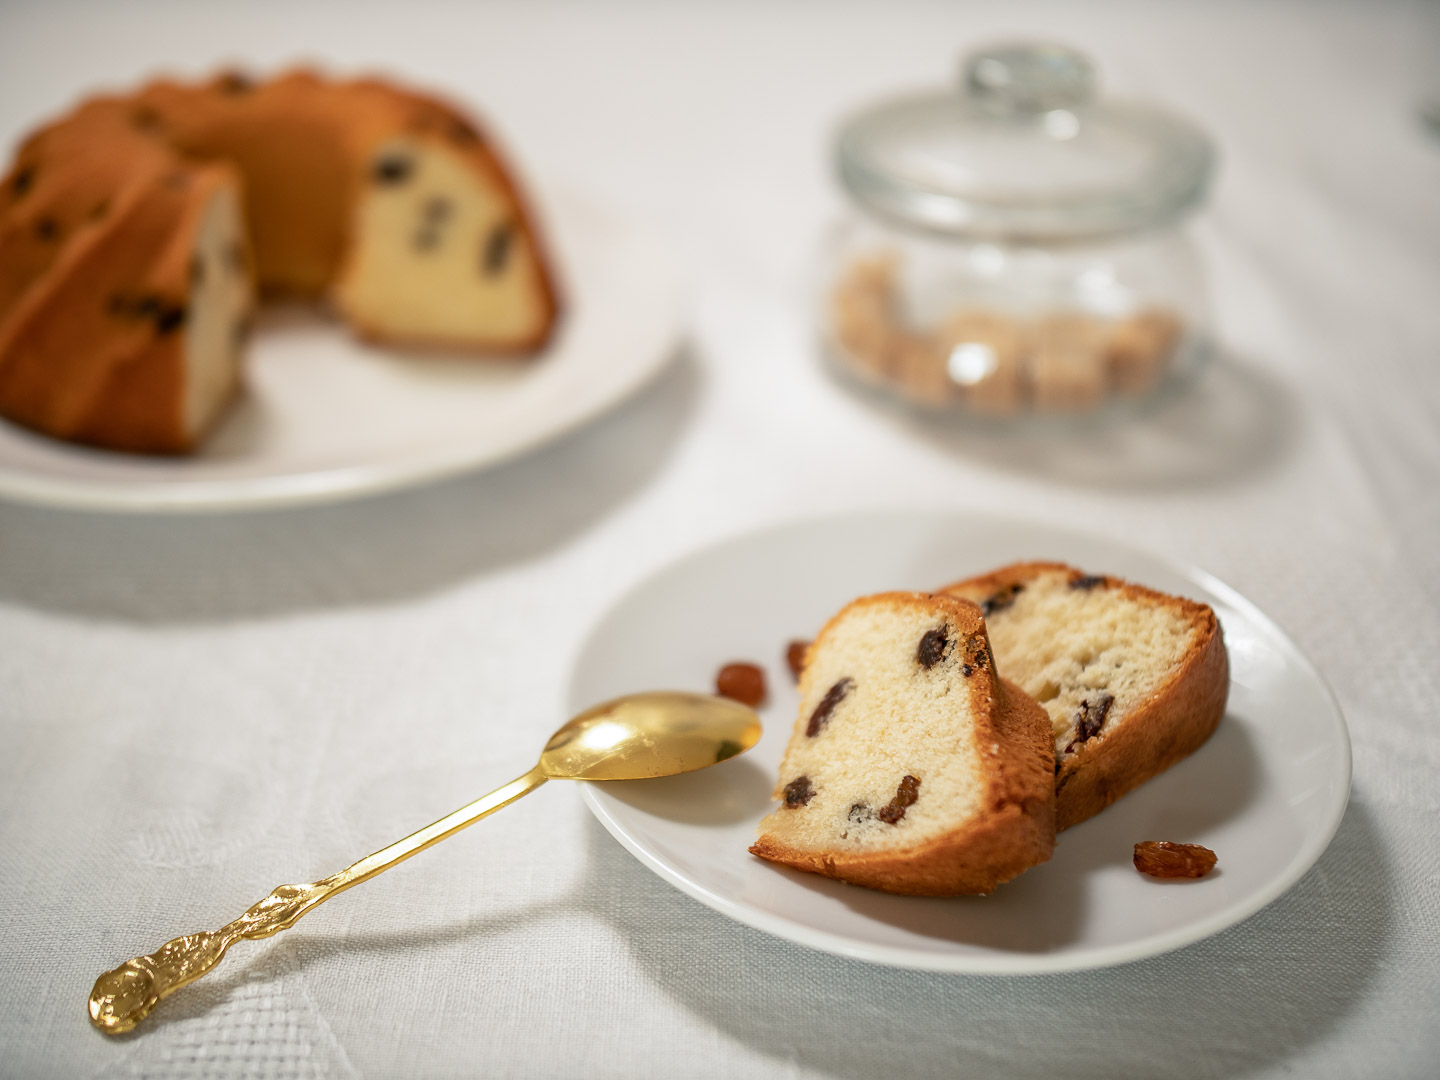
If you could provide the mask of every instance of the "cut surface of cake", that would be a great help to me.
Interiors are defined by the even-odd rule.
[[[1118,798],[1196,750],[1213,732],[1224,712],[1229,686],[1228,660],[1219,623],[1209,606],[1059,563],[1029,562],[1016,564],[948,586],[945,592],[980,604],[1000,668],[1048,712],[1056,755],[1057,827],[1062,830],[1093,816]]]
[[[885,891],[932,895],[984,893],[1050,856],[1054,841],[1053,751],[1047,719],[1040,707],[998,676],[981,614],[975,605],[946,596],[896,592],[857,599],[834,617],[810,646],[800,684],[801,708],[781,768],[775,795],[782,805],[763,821],[752,853],[768,860]]]
[[[480,163],[466,160],[466,150],[411,136],[387,141],[372,155],[368,184],[357,200],[352,243],[337,283],[334,299],[358,332],[380,340],[459,346],[478,340],[497,353],[534,349],[546,336],[554,310],[545,272],[518,203],[498,173],[489,174]]]
[[[254,293],[333,301],[354,330],[372,340],[482,354],[531,354],[546,344],[558,316],[557,292],[531,213],[495,146],[470,122],[438,100],[377,80],[333,81],[299,70],[267,81],[226,74],[202,83],[154,82],[129,95],[94,98],[26,139],[0,185],[0,415],[48,435],[118,450],[177,453],[192,450],[232,396]]]

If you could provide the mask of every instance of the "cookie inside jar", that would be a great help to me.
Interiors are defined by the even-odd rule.
[[[819,315],[826,352],[847,375],[911,406],[1003,419],[1029,415],[1073,416],[1100,412],[1113,404],[1149,400],[1193,371],[1210,349],[1208,304],[1203,265],[1181,223],[1204,197],[1215,158],[1209,139],[1190,123],[1149,105],[1099,97],[1094,67],[1083,56],[1060,46],[1022,43],[979,50],[963,64],[961,87],[885,101],[852,115],[838,131],[834,161],[853,210],[831,236],[821,281]]]

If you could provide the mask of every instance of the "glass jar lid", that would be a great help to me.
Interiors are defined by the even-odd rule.
[[[1178,219],[1202,200],[1216,159],[1212,142],[1198,127],[1157,107],[1097,98],[1095,68],[1083,54],[1052,44],[1012,44],[985,48],[966,57],[959,91],[913,96],[881,103],[850,118],[839,132],[835,153],[842,182],[863,207],[901,224],[957,236],[1037,242],[1081,239],[1164,224]]]

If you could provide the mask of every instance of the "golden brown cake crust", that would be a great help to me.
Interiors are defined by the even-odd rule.
[[[1047,571],[1062,571],[1070,581],[1090,578],[1136,601],[1164,606],[1195,627],[1196,638],[1182,660],[1147,700],[1130,711],[1123,724],[1102,732],[1063,757],[1055,781],[1057,796],[1057,830],[1061,831],[1089,819],[1122,796],[1194,752],[1210,737],[1224,714],[1229,688],[1228,657],[1220,625],[1210,606],[1104,575],[1090,575],[1063,562],[1021,562],[944,587],[955,595],[998,594],[1011,585],[1024,585]]]
[[[767,832],[749,850],[760,858],[883,891],[915,895],[985,894],[1028,868],[1049,859],[1054,847],[1055,817],[1053,746],[1048,717],[1042,708],[1017,687],[996,676],[984,622],[977,605],[954,597],[919,593],[887,593],[855,600],[828,622],[810,647],[811,657],[822,647],[831,629],[858,606],[899,604],[925,612],[943,611],[963,634],[980,639],[989,662],[975,670],[975,695],[982,706],[975,711],[974,739],[982,760],[985,787],[983,809],[976,818],[948,834],[910,848],[885,851],[821,853],[797,850]],[[802,700],[809,690],[814,665],[807,665],[801,684]],[[806,717],[797,718],[795,732],[803,733]]]

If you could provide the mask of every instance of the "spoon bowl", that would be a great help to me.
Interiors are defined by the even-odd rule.
[[[660,777],[693,771],[724,760],[753,747],[761,736],[761,723],[753,709],[727,698],[679,692],[651,692],[630,695],[592,707],[567,722],[552,736],[541,755],[539,765],[549,779],[626,780]]]

